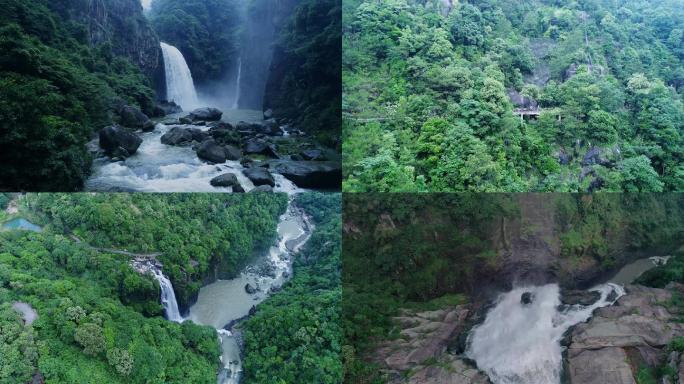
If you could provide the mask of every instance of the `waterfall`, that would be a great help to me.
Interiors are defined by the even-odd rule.
[[[238,109],[239,107],[240,91],[241,86],[242,68],[242,61],[241,57],[239,58],[238,59],[238,68],[236,80],[235,97],[232,109]]]
[[[148,11],[152,8],[151,7],[152,0],[141,0],[141,3],[144,11]]]
[[[161,45],[164,60],[167,94],[167,100],[176,102],[180,106],[185,109],[192,109],[199,106],[198,99],[191,73],[185,60],[182,54],[177,48],[162,42]]]
[[[180,323],[184,320],[180,313],[172,284],[170,280],[158,269],[155,268],[151,270],[160,285],[161,291],[161,300],[164,310],[166,318],[170,321]]]
[[[562,349],[560,343],[564,333],[572,326],[588,320],[595,309],[613,304],[625,292],[621,286],[614,284],[600,285],[590,290],[600,292],[601,296],[597,302],[590,306],[575,305],[567,306],[561,305],[559,285],[555,284],[541,286],[517,288],[499,297],[494,308],[487,313],[484,323],[476,327],[469,335],[467,356],[476,361],[478,368],[484,371],[495,384],[560,384],[562,368]],[[527,292],[531,293],[532,302],[527,304],[521,303],[521,296]]]

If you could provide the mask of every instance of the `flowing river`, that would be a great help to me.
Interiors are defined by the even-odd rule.
[[[218,384],[239,384],[242,371],[240,336],[234,334],[230,328],[237,322],[249,316],[250,311],[276,291],[292,276],[292,257],[311,236],[312,225],[302,211],[290,204],[286,212],[280,217],[277,229],[278,238],[277,243],[270,247],[269,252],[244,269],[236,278],[228,280],[219,280],[200,289],[197,302],[190,307],[188,316],[183,318],[179,312],[172,284],[167,277],[162,274],[158,266],[149,264],[137,265],[135,269],[150,273],[159,281],[161,290],[161,299],[167,319],[175,322],[192,321],[198,324],[211,326],[217,329],[221,344],[223,369],[218,374]],[[248,286],[254,290],[250,293],[245,289]]]

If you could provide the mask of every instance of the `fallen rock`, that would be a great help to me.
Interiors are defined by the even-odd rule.
[[[224,163],[226,160],[226,155],[225,150],[222,146],[218,145],[215,141],[210,139],[205,141],[201,143],[197,149],[197,154],[199,158],[213,163]]]
[[[257,289],[252,286],[252,285],[248,283],[248,284],[245,285],[245,292],[249,294],[253,294],[257,293]]]
[[[309,149],[301,152],[300,155],[302,159],[310,161],[323,161],[328,160],[320,149]]]
[[[217,121],[221,119],[223,112],[215,108],[206,107],[204,108],[199,108],[192,111],[187,117],[194,122],[199,121]]]
[[[530,304],[533,302],[534,296],[531,292],[524,292],[521,296],[521,304],[526,305]]]
[[[253,182],[255,186],[267,185],[271,187],[275,187],[275,181],[271,173],[267,170],[263,168],[259,167],[251,167],[243,170],[243,174],[247,177]]]
[[[213,178],[210,182],[211,185],[217,187],[232,187],[240,185],[236,175],[232,173],[227,173]]]
[[[144,131],[152,131],[156,125],[149,119],[149,117],[142,112],[137,108],[132,106],[124,105],[118,111],[120,119],[120,124],[125,127],[136,129],[141,129]]]
[[[600,292],[596,291],[567,290],[562,290],[560,299],[562,304],[569,305],[579,305],[588,306],[592,305],[598,301],[601,297]]]
[[[242,151],[238,148],[234,146],[230,145],[226,145],[225,147],[224,145],[225,155],[228,160],[236,161],[239,160],[242,156]]]
[[[142,142],[142,139],[135,134],[118,125],[114,125],[103,128],[99,132],[99,145],[104,150],[107,155],[111,156],[116,153],[117,157],[127,157],[135,154]]]
[[[259,154],[267,156],[274,158],[279,158],[279,155],[277,154],[275,145],[266,142],[266,141],[259,139],[253,139],[246,142],[244,148],[244,154]]]

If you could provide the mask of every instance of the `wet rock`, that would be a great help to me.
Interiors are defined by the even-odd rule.
[[[199,108],[192,111],[187,117],[194,122],[199,121],[217,121],[221,119],[223,112],[215,108],[204,107],[206,108]]]
[[[193,136],[189,129],[181,127],[174,127],[167,131],[161,138],[161,143],[168,145],[172,145],[177,146],[189,144],[193,141]]]
[[[244,150],[245,154],[259,154],[274,158],[279,158],[278,154],[277,154],[275,145],[266,142],[266,141],[259,139],[251,139],[245,143]]]
[[[595,177],[590,184],[587,190],[588,193],[592,193],[596,191],[598,191],[603,188],[605,184],[605,180],[603,178],[599,177]]]
[[[249,316],[253,316],[256,312],[256,306],[252,306],[249,311]]]
[[[249,178],[253,182],[255,186],[267,185],[271,187],[275,187],[275,181],[271,173],[267,170],[263,168],[259,167],[254,167],[252,168],[248,168],[243,170],[243,174]]]
[[[603,157],[602,154],[601,149],[597,147],[592,147],[584,156],[582,162],[582,166],[599,165],[607,166],[611,166],[611,162]]]
[[[238,179],[236,175],[232,173],[227,173],[213,178],[210,182],[211,185],[217,187],[232,187],[240,185]]]
[[[254,188],[249,192],[252,193],[271,193],[273,192],[273,188],[269,185],[261,185]]]
[[[568,305],[579,305],[588,306],[592,305],[598,301],[601,296],[600,292],[596,291],[565,290],[562,290],[560,299],[563,304]]]
[[[287,271],[283,271],[282,273],[282,277],[286,279],[290,277],[290,273]]]
[[[257,289],[250,284],[249,283],[245,285],[245,292],[249,294],[253,294],[257,293]]]
[[[234,146],[230,145],[226,145],[225,147],[224,145],[225,155],[228,160],[236,161],[239,160],[242,156],[242,151],[238,148]]]
[[[188,117],[180,117],[179,120],[180,123],[186,125],[191,124],[194,122]]]
[[[166,115],[180,113],[183,111],[181,107],[174,102],[163,101],[157,104],[157,106],[163,111],[164,115]]]
[[[241,146],[241,137],[237,131],[230,124],[221,122],[220,125],[214,126],[209,129],[209,133],[214,139],[217,142],[224,145],[234,145]]]
[[[210,139],[203,142],[200,145],[197,149],[197,154],[199,158],[210,162],[217,163],[224,163],[226,160],[226,154],[224,148],[216,143],[215,141]]]
[[[244,188],[239,184],[232,186],[232,192],[237,193],[244,193],[246,192]]]
[[[342,174],[341,165],[335,162],[291,161],[283,160],[281,161],[273,162],[271,166],[274,172],[282,175],[293,182],[299,187],[304,188],[316,188],[321,189],[330,188],[339,189],[341,186]]]
[[[141,129],[144,131],[153,131],[155,124],[149,119],[150,118],[138,109],[138,108],[126,105],[123,105],[118,111],[120,119],[120,124],[125,127],[136,129]]]
[[[534,299],[534,295],[530,292],[524,292],[521,296],[521,304],[526,305],[530,304],[532,303]]]
[[[264,111],[263,116],[265,120],[269,119],[273,117],[273,113],[272,109],[266,109],[268,110]]]
[[[323,161],[328,160],[320,149],[309,149],[303,151],[299,154],[300,156],[303,160],[316,161]]]
[[[117,157],[127,157],[135,154],[142,142],[142,139],[135,134],[118,125],[114,125],[103,128],[99,133],[99,145],[105,152],[107,154],[111,156],[116,153]]]

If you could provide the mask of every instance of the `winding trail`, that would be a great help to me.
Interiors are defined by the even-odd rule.
[[[118,254],[132,257],[142,259],[140,258],[154,259],[163,254],[162,252],[144,253],[137,253],[109,248],[103,248],[95,247],[82,241],[80,238],[73,234],[70,234],[69,237],[75,242],[81,244],[85,244],[89,248],[96,251],[106,253]]]

